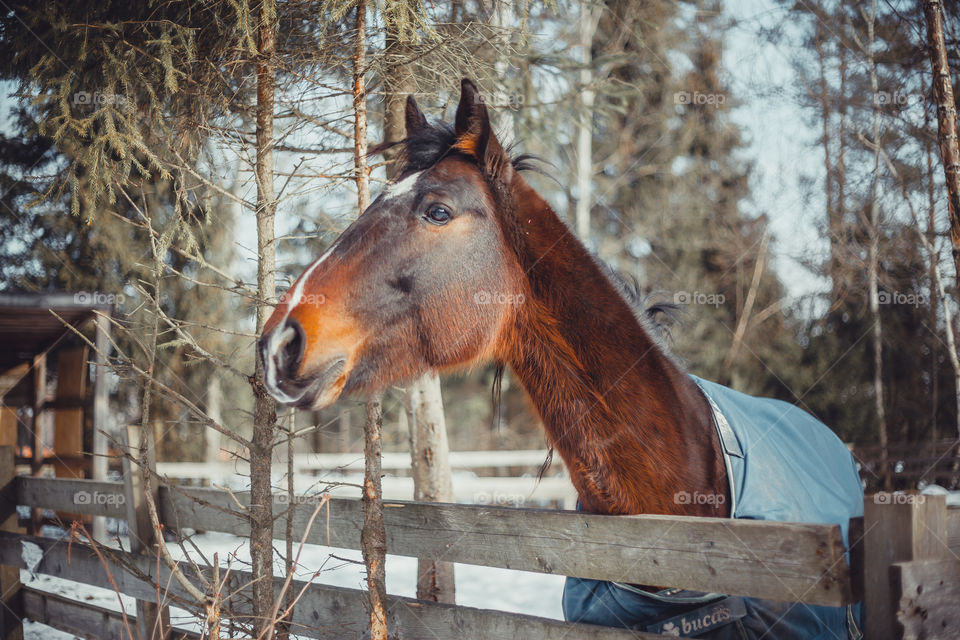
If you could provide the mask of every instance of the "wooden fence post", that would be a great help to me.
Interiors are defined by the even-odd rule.
[[[41,476],[44,459],[44,449],[47,418],[48,413],[45,408],[47,388],[46,383],[46,352],[34,357],[31,373],[32,379],[32,406],[33,410],[31,423],[32,443],[31,471],[33,476]],[[31,509],[30,533],[36,535],[40,535],[42,515],[40,509]]]
[[[103,481],[108,479],[108,441],[106,432],[109,409],[109,392],[106,379],[109,371],[107,356],[110,350],[110,322],[107,316],[98,313],[95,321],[96,331],[95,346],[95,377],[93,383],[92,428],[92,454],[91,475],[93,479]],[[93,520],[92,534],[95,540],[102,542],[106,540],[105,517],[95,516]]]
[[[129,425],[126,430],[126,444],[129,455],[123,458],[123,469],[130,548],[133,554],[149,555],[157,553],[155,548],[158,543],[157,533],[151,523],[147,502],[147,494],[142,480],[140,465],[130,460],[141,460],[141,453],[139,444],[141,428],[137,425]],[[151,602],[137,599],[136,603],[137,607],[137,629],[139,637],[143,640],[163,639],[168,637],[170,628],[169,611],[167,607]],[[146,457],[149,472],[155,471],[156,465],[154,443],[148,439]],[[159,504],[157,482],[152,482],[154,504]]]
[[[0,565],[0,640],[23,640],[22,620],[23,616],[23,598],[20,580],[20,568]],[[0,446],[0,530],[9,532],[20,533],[16,508],[17,503],[14,482],[15,477],[14,446]]]
[[[944,558],[948,554],[945,497],[937,495],[899,494],[881,492],[865,497],[864,520],[864,608],[865,636],[871,640],[894,640],[900,637],[896,616],[898,606],[891,584],[891,564],[916,560],[928,560]]]

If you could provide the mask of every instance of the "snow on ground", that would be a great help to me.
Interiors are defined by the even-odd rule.
[[[561,599],[564,578],[560,576],[469,565],[457,564],[455,569],[457,605],[500,610],[562,620]],[[357,589],[365,586],[361,552],[305,544],[300,554],[298,578],[308,580],[316,570],[322,570],[313,582]],[[118,595],[114,592],[44,575],[33,576],[25,570],[20,572],[22,582],[30,586],[114,610],[119,611]],[[246,569],[250,558],[246,539],[224,533],[206,533],[194,536],[193,540],[211,562],[216,551],[221,565],[231,564],[238,569]],[[387,593],[415,597],[417,559],[391,555],[386,559]],[[25,625],[25,637],[34,640],[58,640],[73,637],[42,625],[29,623]],[[171,615],[174,624],[186,622],[186,613],[172,608]],[[135,612],[134,599],[123,596],[124,608],[129,615]],[[183,555],[175,545],[170,550],[176,555]],[[276,575],[282,575],[282,566],[277,564]],[[282,549],[283,542],[274,541]]]

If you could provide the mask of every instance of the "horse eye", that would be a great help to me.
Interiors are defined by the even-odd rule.
[[[426,212],[425,217],[428,221],[434,224],[441,225],[446,224],[452,217],[449,211],[443,205],[432,205]]]

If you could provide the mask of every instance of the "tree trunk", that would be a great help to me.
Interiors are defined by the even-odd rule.
[[[428,374],[411,384],[403,394],[410,442],[412,473],[414,480],[414,500],[452,502],[452,491],[444,413],[439,376]],[[412,51],[406,39],[396,26],[396,21],[386,21],[386,55],[384,133],[386,142],[400,141],[406,136],[404,115],[407,95],[415,92],[415,81],[411,66]],[[417,598],[427,600],[450,603],[455,603],[454,564],[420,557],[418,565]],[[387,178],[396,179],[397,166],[391,162],[387,167]]]
[[[942,5],[940,0],[924,0],[923,5],[927,28],[928,44],[931,61],[938,118],[938,136],[945,176],[945,182],[948,194],[948,203],[952,252],[957,277],[960,281],[960,147],[958,147],[955,100],[947,57],[942,20]]]
[[[436,373],[426,375],[410,386],[404,396],[404,404],[410,436],[410,446],[414,484],[414,500],[429,502],[453,502],[453,496],[447,437],[439,377]],[[454,564],[420,557],[418,565],[417,598],[438,602],[455,603]]]
[[[206,412],[209,417],[217,422],[222,424],[222,400],[223,396],[222,387],[219,375],[214,374],[207,380],[206,401]],[[208,463],[214,463],[218,461],[221,444],[221,434],[213,429],[207,427],[204,431],[205,439],[205,451],[204,460]]]
[[[592,88],[594,77],[592,65],[592,48],[593,40],[599,18],[598,9],[593,9],[587,0],[581,0],[579,29],[581,53],[581,67],[579,75],[581,109],[576,146],[576,162],[577,197],[575,215],[577,234],[583,242],[589,242],[590,234],[590,219],[592,199],[592,121],[595,93]]]
[[[881,152],[879,103],[876,98],[879,94],[878,81],[874,54],[875,40],[875,24],[877,12],[877,0],[872,1],[870,17],[867,21],[868,39],[865,47],[868,60],[872,93],[874,97],[872,127],[874,154],[874,167],[870,190],[869,211],[870,238],[868,272],[869,306],[873,319],[872,336],[874,375],[873,381],[878,434],[881,451],[881,464],[884,489],[888,491],[892,490],[892,484],[888,456],[888,437],[884,401],[882,354],[882,322],[879,305],[879,240],[880,234],[879,189]]]
[[[388,640],[386,612],[385,566],[386,556],[386,535],[383,517],[381,470],[382,438],[382,408],[379,398],[371,398],[366,404],[366,416],[364,430],[365,475],[363,486],[363,503],[364,519],[361,534],[361,548],[367,571],[368,597],[370,608],[370,640]],[[365,81],[366,63],[366,0],[359,0],[356,9],[355,36],[353,63],[354,151],[354,164],[359,216],[369,205],[370,200],[367,161],[367,119]]]
[[[829,257],[828,272],[831,278],[831,305],[836,304],[841,299],[843,282],[842,271],[843,266],[842,253],[845,249],[842,237],[842,222],[838,216],[838,210],[835,205],[834,192],[835,179],[831,153],[830,136],[830,128],[832,113],[827,76],[826,54],[823,47],[823,32],[822,21],[818,18],[815,23],[814,43],[818,61],[819,82],[823,145],[825,165],[825,206],[827,218],[830,253]],[[817,14],[822,14],[822,2],[817,1]],[[844,135],[841,129],[840,136]]]
[[[506,79],[511,76],[509,72],[509,59],[511,44],[509,30],[513,28],[515,15],[514,6],[514,0],[493,0],[492,25],[495,31],[494,36],[497,55],[494,65],[495,76],[499,83],[496,99],[496,105],[505,107],[498,110],[497,131],[498,138],[506,147],[516,140],[516,132],[515,113],[510,107],[516,103],[515,97],[511,95],[511,87],[505,83]]]
[[[937,456],[939,384],[939,336],[933,331],[928,342],[931,359],[931,409],[930,456]],[[928,204],[926,236],[931,247],[936,241],[936,221],[935,180],[932,145],[929,137],[924,135],[924,150],[926,161],[927,195]],[[938,326],[938,290],[935,284],[937,280],[938,256],[936,252],[930,250],[929,257],[930,300],[929,307],[929,326],[934,328]],[[924,108],[924,131],[929,129],[929,111]],[[922,85],[921,95],[927,95],[925,80]],[[956,417],[960,421],[960,414]]]
[[[275,8],[272,0],[263,0],[260,5],[258,36],[256,138],[256,164],[255,171],[257,190],[256,213],[258,261],[257,281],[258,301],[256,316],[257,334],[262,331],[270,310],[268,306],[275,297],[275,263],[274,220],[276,208],[273,180],[273,142],[275,23]],[[271,462],[277,406],[260,381],[263,377],[263,364],[258,354],[256,361],[254,422],[250,453],[250,511],[251,527],[250,544],[253,587],[253,602],[254,636],[262,639],[269,630],[274,600],[273,577],[273,521],[271,479]]]
[[[362,501],[364,509],[364,519],[361,534],[361,548],[367,571],[368,597],[370,608],[370,640],[388,640],[388,629],[386,615],[385,565],[386,555],[386,536],[383,513],[381,477],[382,431],[382,407],[379,397],[366,402],[365,437],[365,472]],[[361,8],[365,2],[361,1]]]

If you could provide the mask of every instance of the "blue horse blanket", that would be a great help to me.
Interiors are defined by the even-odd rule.
[[[730,487],[732,517],[779,521],[838,524],[842,528],[845,545],[849,545],[848,520],[863,515],[863,490],[851,452],[828,427],[803,410],[780,400],[753,397],[693,376],[712,406],[715,424],[722,443]],[[861,603],[844,608],[771,601],[673,589],[653,593],[627,584],[567,577],[563,597],[564,616],[569,621],[629,628],[673,635],[721,640],[764,639],[771,640],[859,640],[860,628]]]

